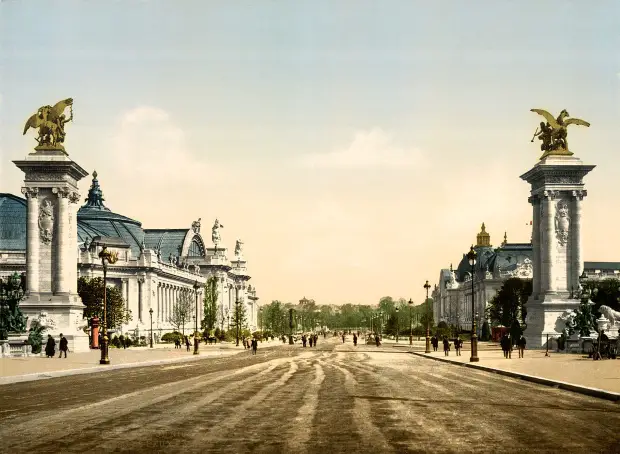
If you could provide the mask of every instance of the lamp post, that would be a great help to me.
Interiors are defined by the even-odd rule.
[[[472,317],[472,323],[471,346],[471,353],[470,362],[478,362],[479,360],[477,353],[477,338],[476,327],[475,310],[474,287],[474,274],[477,254],[472,245],[467,255],[468,260],[471,267],[471,275],[472,307],[471,313]]]
[[[409,310],[409,316],[410,332],[409,342],[411,346],[412,344],[413,339],[412,326],[412,312],[413,302],[411,298],[408,302]]]
[[[426,291],[426,304],[427,308],[426,327],[426,346],[425,353],[429,353],[431,352],[430,347],[430,328],[429,324],[430,322],[430,318],[428,309],[429,303],[428,293],[431,286],[429,284],[428,279],[425,283],[424,287]]]
[[[264,335],[264,328],[263,313],[263,309],[261,306],[259,309],[259,317],[261,336],[261,342],[263,341]]]
[[[153,309],[151,308],[149,309],[150,321],[150,348],[153,348],[153,320],[152,322]]]
[[[103,314],[103,327],[101,351],[101,355],[100,364],[111,364],[108,355],[108,348],[107,315],[107,270],[108,264],[114,264],[117,260],[117,254],[113,252],[108,251],[106,246],[104,244],[100,253],[99,254],[99,259],[101,257],[104,276],[103,280],[104,282],[104,291]]]
[[[195,283],[193,287],[195,291],[195,322],[194,345],[194,350],[193,354],[198,356],[199,352],[198,329],[198,293],[199,285],[197,281],[195,281]]]
[[[398,343],[399,337],[399,308],[397,307],[395,308],[396,316],[397,327],[396,332],[396,343]]]

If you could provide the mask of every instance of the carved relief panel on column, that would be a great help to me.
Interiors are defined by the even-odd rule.
[[[54,205],[50,199],[46,198],[40,206],[39,210],[38,219],[38,223],[40,235],[41,240],[46,244],[51,244],[53,236],[54,226]]]
[[[568,241],[570,228],[570,224],[569,209],[567,201],[561,198],[556,204],[555,227],[556,238],[560,246],[565,246]]]

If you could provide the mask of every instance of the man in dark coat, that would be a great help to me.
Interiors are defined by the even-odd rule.
[[[56,343],[52,336],[49,333],[45,349],[46,357],[50,358],[55,356],[55,349]]]
[[[444,335],[443,342],[444,352],[445,356],[449,356],[450,344],[450,343],[447,337],[445,336]]]
[[[354,332],[353,336],[353,340],[354,346],[357,346],[357,340],[358,338],[356,334]]]
[[[59,358],[61,358],[64,351],[65,358],[67,358],[68,344],[68,340],[64,337],[62,333],[60,335],[60,340],[59,347],[60,353]]]
[[[522,335],[521,335],[518,341],[519,357],[519,358],[523,358],[524,356],[524,351],[526,344],[526,340],[524,336]]]
[[[257,351],[258,341],[257,339],[252,339],[251,345],[252,349],[253,356],[254,355],[256,355]]]

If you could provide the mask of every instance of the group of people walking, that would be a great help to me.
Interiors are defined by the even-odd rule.
[[[513,340],[510,335],[505,333],[500,340],[500,345],[503,351],[504,358],[511,359],[512,355],[513,345]],[[526,344],[526,339],[522,334],[516,342],[519,353],[519,358],[523,358]]]
[[[306,347],[306,344],[309,343],[309,347],[316,347],[318,339],[318,335],[316,334],[303,334],[301,338],[302,343],[303,347]]]
[[[175,349],[181,349],[182,347],[182,341],[186,346],[186,351],[190,352],[190,348],[191,344],[188,336],[184,336],[184,338],[183,339],[179,338],[176,338],[175,341]]]
[[[45,350],[46,357],[51,358],[55,356],[56,341],[54,339],[51,334],[48,334],[48,337],[46,345]],[[61,332],[60,336],[59,349],[60,351],[59,358],[61,358],[64,352],[64,357],[67,358],[68,346],[68,342]]]
[[[256,355],[258,345],[258,341],[255,337],[250,340],[247,338],[243,338],[243,344],[245,349],[251,349],[253,355]]]

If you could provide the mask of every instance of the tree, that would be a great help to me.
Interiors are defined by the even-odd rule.
[[[175,329],[176,332],[181,329],[183,337],[185,324],[190,319],[194,309],[193,292],[186,291],[188,292],[181,292],[177,300],[176,304],[173,305],[171,313],[167,320]]]
[[[524,306],[532,292],[532,281],[529,279],[511,278],[506,280],[496,294],[491,300],[487,309],[488,316],[493,323],[510,328],[512,338],[517,339],[522,333],[522,327],[525,323],[526,310]]]
[[[491,334],[490,327],[488,321],[485,320],[482,326],[481,333],[481,341],[489,341],[491,338]]]
[[[235,303],[235,308],[233,312],[232,323],[236,333],[236,345],[239,346],[239,337],[242,330],[246,321],[246,311],[245,304],[242,302],[237,300]]]
[[[208,331],[209,333],[214,329],[217,322],[218,298],[218,278],[215,276],[210,276],[205,285],[205,291],[203,303],[204,307],[204,317],[201,323],[201,329]]]
[[[609,278],[607,279],[591,279],[585,280],[582,284],[584,291],[584,297],[587,298],[589,297],[594,304],[593,310],[596,314],[601,305],[605,305],[615,310],[620,311],[620,280],[613,278]]]
[[[103,278],[99,277],[94,278],[80,277],[78,280],[78,293],[85,305],[84,316],[89,319],[93,317],[98,317],[103,324],[103,316],[104,286]],[[107,325],[108,329],[120,328],[121,325],[129,323],[132,319],[131,311],[125,307],[125,302],[120,288],[113,286],[108,286],[106,299],[107,303],[106,313]]]

